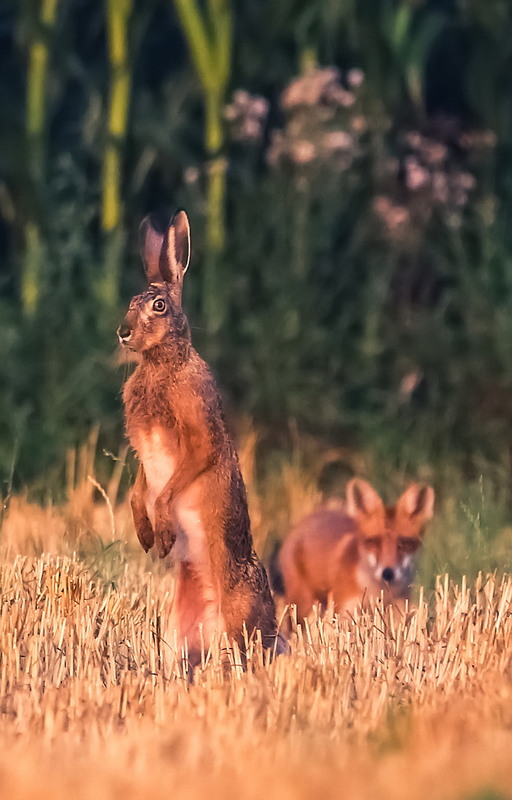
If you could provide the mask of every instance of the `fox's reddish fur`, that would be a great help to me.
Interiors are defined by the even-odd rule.
[[[400,604],[409,597],[414,570],[414,559],[421,545],[426,523],[433,515],[434,493],[429,486],[414,484],[407,489],[394,507],[385,507],[380,497],[366,481],[354,479],[347,486],[347,502],[343,509],[321,508],[302,520],[290,531],[283,544],[279,558],[287,603],[296,604],[299,618],[307,616],[316,602],[324,606],[332,601],[335,611],[340,612],[352,608],[366,598],[379,596],[383,591],[386,601]]]
[[[164,235],[157,232],[147,220],[143,225],[143,256],[150,286],[146,291],[133,299],[119,334],[122,344],[141,353],[142,360],[125,384],[123,394],[127,434],[141,461],[131,499],[135,525],[140,542],[146,551],[154,545],[162,558],[172,550],[179,569],[173,610],[175,626],[180,640],[187,639],[191,663],[198,664],[202,643],[208,646],[213,634],[225,631],[242,646],[244,622],[249,634],[260,628],[265,646],[273,646],[276,634],[275,608],[266,573],[253,548],[245,489],[236,452],[226,426],[218,390],[208,367],[191,345],[188,324],[181,307],[181,287],[183,275],[188,265],[188,221],[183,211],[178,213]]]

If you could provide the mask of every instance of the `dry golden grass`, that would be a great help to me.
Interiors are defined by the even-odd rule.
[[[67,507],[45,509],[14,498],[3,524],[0,546],[0,785],[4,797],[153,798],[235,797],[243,799],[352,798],[356,800],[434,798],[484,798],[512,796],[512,678],[512,579],[487,576],[468,586],[439,579],[434,593],[419,594],[417,606],[404,616],[376,607],[343,620],[318,620],[291,635],[291,653],[267,664],[256,642],[244,673],[235,654],[229,675],[223,667],[219,642],[189,685],[186,666],[167,624],[174,585],[169,564],[151,560],[136,544],[126,502],[113,506],[114,495],[101,495],[91,482],[76,481]],[[242,450],[260,547],[278,526],[286,526],[297,505],[306,512],[319,499],[313,481],[285,468],[263,495],[256,482],[251,441]]]

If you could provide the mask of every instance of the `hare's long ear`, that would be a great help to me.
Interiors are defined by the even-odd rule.
[[[160,254],[159,265],[160,272],[164,280],[170,283],[180,300],[183,280],[184,275],[189,265],[191,248],[190,239],[190,227],[187,215],[184,210],[178,210],[168,226]]]
[[[139,228],[139,234],[140,250],[148,283],[161,282],[164,278],[160,271],[160,258],[165,237],[165,230],[166,226],[162,227],[158,222],[156,217],[153,215],[144,218]]]

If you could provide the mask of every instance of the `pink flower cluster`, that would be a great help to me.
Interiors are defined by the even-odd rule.
[[[321,105],[339,106],[345,108],[349,108],[354,104],[356,99],[354,93],[343,87],[340,81],[340,71],[333,67],[320,69],[314,69],[294,79],[284,91],[281,97],[282,108],[289,111],[298,107],[313,107]],[[352,70],[352,86],[356,89],[363,81],[363,73],[359,70]]]
[[[230,127],[232,138],[237,141],[243,141],[251,143],[259,142],[262,137],[269,109],[269,103],[264,97],[253,95],[244,90],[237,90],[233,93],[232,102],[224,109],[224,116]]]
[[[475,178],[469,171],[453,165],[453,155],[446,144],[429,138],[415,131],[409,133],[406,137],[406,143],[409,151],[403,160],[405,185],[412,192],[424,191],[429,193],[433,203],[455,210],[461,209],[467,204],[470,191],[475,187]]]
[[[284,127],[273,132],[267,156],[268,163],[275,168],[285,163],[300,167],[325,164],[339,170],[346,170],[351,166],[359,152],[359,138],[367,129],[366,119],[357,108],[357,92],[365,80],[361,70],[353,69],[346,74],[344,82],[339,70],[332,67],[320,69],[314,69],[294,79],[282,93],[280,104],[285,116]]]
[[[476,178],[468,166],[481,158],[481,151],[494,147],[495,141],[490,132],[466,132],[462,134],[454,132],[453,128],[441,126],[436,135],[426,135],[417,131],[409,131],[403,138],[400,156],[386,160],[387,193],[376,196],[373,201],[373,210],[388,238],[409,243],[416,240],[436,210],[441,213],[448,224],[455,227],[461,224],[463,212],[477,186]]]

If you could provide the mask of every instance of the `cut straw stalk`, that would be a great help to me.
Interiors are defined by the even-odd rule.
[[[25,549],[28,530],[39,536],[46,556],[13,556],[11,524],[5,526],[0,544],[0,694],[2,698],[2,776],[14,800],[29,796],[40,759],[47,758],[52,767],[43,781],[43,794],[67,798],[81,768],[80,799],[122,790],[127,798],[167,798],[169,785],[176,786],[179,800],[201,795],[226,797],[237,780],[237,797],[249,800],[260,790],[264,768],[268,800],[291,796],[338,798],[340,785],[354,800],[370,800],[377,795],[396,800],[443,796],[448,800],[476,795],[477,788],[496,785],[498,771],[510,786],[510,692],[512,578],[484,576],[454,584],[441,575],[433,594],[402,613],[375,603],[344,618],[313,618],[291,635],[290,654],[267,662],[258,639],[248,644],[249,669],[243,671],[237,650],[220,635],[205,654],[192,686],[187,679],[187,651],[178,644],[170,623],[174,583],[168,569],[149,568],[141,549],[132,553],[115,582],[102,580],[98,556],[60,556],[68,537],[54,538],[55,526],[67,518],[66,510],[39,509],[26,503],[13,506],[8,516],[19,516],[15,545]],[[226,780],[219,791],[210,791],[212,773]]]

